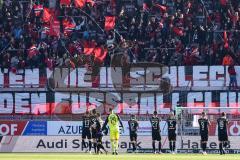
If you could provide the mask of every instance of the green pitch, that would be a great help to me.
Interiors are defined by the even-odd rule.
[[[87,154],[69,153],[11,153],[0,153],[0,159],[3,160],[240,160],[240,154],[230,155],[225,155],[221,156],[216,154],[209,155],[191,154],[178,154],[174,155],[168,154],[155,155],[151,154],[121,154],[117,156],[109,155],[91,155]]]

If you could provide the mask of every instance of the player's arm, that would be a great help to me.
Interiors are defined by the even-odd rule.
[[[120,127],[124,128],[123,127],[123,124],[119,115],[117,115],[119,123],[120,123]]]
[[[93,118],[94,117],[91,117],[89,123],[90,128],[92,128],[93,123],[94,125]]]
[[[108,123],[108,117],[109,117],[108,115],[103,125],[102,130],[107,130],[107,127],[106,127]]]
[[[229,122],[228,119],[226,119],[226,123],[228,126]]]
[[[219,126],[220,119],[217,119],[217,125]]]
[[[211,125],[211,123],[209,119],[208,121],[208,125]]]
[[[128,121],[129,131],[131,131],[130,120]]]
[[[123,124],[119,115],[116,114],[119,122],[120,124],[121,129],[122,127],[122,131],[120,132],[124,133],[124,129]]]
[[[161,118],[158,118],[158,128],[161,133],[160,123],[161,121]]]

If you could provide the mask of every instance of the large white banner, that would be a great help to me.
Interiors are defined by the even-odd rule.
[[[143,115],[152,114],[155,110],[160,114],[168,114],[171,110],[175,110],[178,102],[184,107],[202,107],[202,109],[192,109],[191,114],[198,114],[209,107],[216,107],[216,109],[211,109],[207,112],[210,114],[215,114],[223,112],[223,111],[229,114],[240,114],[240,92],[236,91],[174,91],[166,95],[160,91],[148,92],[139,92],[113,91],[96,92],[92,91],[80,92],[75,91],[57,92],[29,92],[25,91],[17,92],[13,91],[3,92],[0,91],[0,114],[30,114],[35,115],[46,114],[50,115],[69,114],[84,114],[85,112],[96,108],[98,112],[104,115],[108,114],[109,108],[114,107],[114,111],[119,114],[128,114]],[[71,104],[65,99],[71,100]],[[225,108],[226,107],[231,107],[231,109]]]
[[[101,67],[96,75],[92,76],[92,71],[88,70],[85,68],[78,68],[74,69],[66,68],[56,68],[53,70],[26,69],[22,70],[18,70],[16,74],[7,69],[0,70],[0,86],[9,87],[39,87],[44,88],[46,83],[46,78],[53,78],[55,81],[56,87],[65,88],[88,87],[100,87],[98,86],[107,87],[122,86],[124,81],[125,76],[123,70],[127,68],[122,67]],[[228,66],[182,66],[160,67],[133,66],[132,68],[128,68],[129,78],[129,87],[134,88],[144,86],[153,87],[158,87],[157,84],[160,84],[160,78],[168,78],[172,87],[218,87],[219,90],[223,89],[222,87],[228,86],[229,82]],[[234,66],[237,73],[237,80],[240,81],[240,66]],[[97,77],[97,81],[92,80]]]
[[[83,152],[87,149],[82,147],[81,140],[81,136],[5,136],[1,139],[0,146],[0,152]],[[184,136],[177,138],[177,149],[186,149],[193,150],[200,149],[200,136]],[[137,148],[138,150],[145,149],[152,149],[152,140],[151,136],[138,136]],[[131,148],[130,143],[129,136],[120,136],[120,142],[119,144],[120,152],[127,152],[128,149]],[[240,149],[240,137],[229,137],[230,145],[226,148],[231,149]],[[218,149],[218,141],[216,136],[214,136],[209,138],[209,141],[207,145],[208,149]],[[105,136],[103,140],[103,144],[105,148],[109,151],[111,151],[111,146],[109,136]],[[167,137],[163,135],[162,140],[162,149],[169,149],[169,143]]]

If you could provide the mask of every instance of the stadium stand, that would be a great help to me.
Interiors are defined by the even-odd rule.
[[[240,11],[240,2],[235,0],[125,0],[121,1],[113,0],[105,0],[97,1],[89,0],[85,1],[79,0],[8,0],[0,2],[1,11],[0,16],[0,52],[0,66],[3,68],[10,68],[14,73],[19,68],[35,68],[74,67],[90,65],[93,61],[97,61],[108,67],[112,55],[119,51],[119,49],[124,49],[124,54],[129,62],[158,62],[165,65],[226,65],[233,62],[239,65],[240,47],[239,33],[240,27],[239,13]]]

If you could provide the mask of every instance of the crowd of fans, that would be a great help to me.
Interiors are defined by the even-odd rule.
[[[240,64],[240,1],[236,0],[4,0],[0,0],[0,6],[1,10],[0,17],[0,68],[10,68],[14,71],[20,68],[32,68],[37,67],[42,68],[47,67],[51,69],[55,67],[75,67],[89,65],[96,62],[106,66],[110,65],[112,57],[117,54],[123,54],[126,60],[131,63],[144,62],[155,62],[167,65],[221,65]],[[106,25],[107,17],[111,17],[110,28]],[[95,53],[95,48],[99,49]]]

